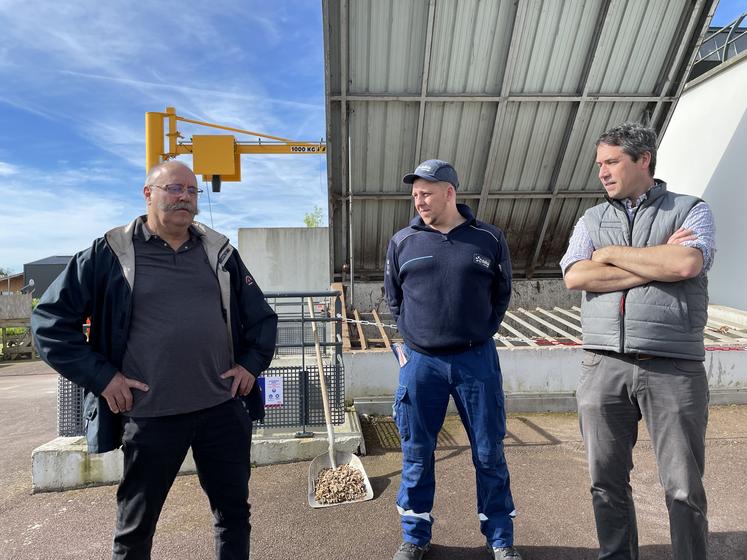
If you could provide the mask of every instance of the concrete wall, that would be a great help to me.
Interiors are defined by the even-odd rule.
[[[705,74],[688,85],[679,102],[659,147],[656,176],[668,182],[672,191],[700,196],[710,204],[716,220],[718,252],[709,276],[711,302],[730,306],[743,310],[747,310],[747,292],[741,283],[747,275],[747,261],[744,257],[744,241],[747,236],[747,221],[744,216],[747,205],[747,191],[745,187],[747,146],[747,51]]]
[[[558,306],[565,308],[580,306],[581,298],[581,293],[568,291],[561,279],[543,279],[541,280],[514,280],[513,285],[513,291],[510,306],[513,310],[520,307],[533,309],[538,306],[548,309]],[[354,297],[350,300],[348,286],[348,305],[357,309],[362,312],[367,312],[374,308],[380,313],[389,314],[389,309],[383,293],[383,282],[355,282]]]
[[[553,348],[498,350],[504,381],[504,392],[541,401],[552,395],[564,395],[572,397],[575,392],[581,369],[581,362],[584,351],[579,347],[551,347]],[[346,400],[351,401],[380,397],[389,404],[398,384],[398,366],[391,352],[387,350],[357,351],[344,353]],[[724,404],[732,402],[743,402],[747,395],[747,351],[742,350],[715,350],[707,352],[705,364],[712,396],[711,404]],[[573,411],[574,401],[566,397],[563,408]]]
[[[264,292],[285,291],[327,291],[330,287],[330,277],[328,228],[243,228],[239,229],[239,253],[258,284]]]

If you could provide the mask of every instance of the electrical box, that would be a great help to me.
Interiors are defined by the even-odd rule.
[[[240,169],[240,155],[236,149],[235,137],[231,135],[193,135],[192,140],[193,170],[195,174],[202,174],[204,179],[209,181],[213,175],[219,175],[223,181],[240,181],[241,174]]]

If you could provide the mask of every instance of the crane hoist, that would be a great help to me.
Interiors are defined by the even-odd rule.
[[[241,169],[240,158],[241,154],[288,154],[317,155],[326,153],[326,144],[322,141],[316,142],[294,141],[289,139],[221,125],[189,119],[177,115],[174,107],[167,107],[165,112],[147,112],[145,116],[146,144],[146,173],[156,164],[184,154],[191,154],[193,158],[193,170],[196,175],[202,175],[203,180],[211,182],[213,192],[220,192],[221,182],[241,181]],[[177,130],[177,121],[253,136],[258,139],[250,141],[238,141],[234,135],[220,134],[193,135],[188,139]],[[168,151],[165,145],[164,136],[168,136]],[[168,133],[164,121],[168,121]]]

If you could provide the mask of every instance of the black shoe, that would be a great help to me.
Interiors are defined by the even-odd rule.
[[[428,543],[421,547],[409,542],[403,542],[395,554],[392,560],[421,560],[430,548],[430,544]]]

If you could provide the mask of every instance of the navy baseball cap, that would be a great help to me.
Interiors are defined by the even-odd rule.
[[[453,185],[456,190],[459,186],[459,181],[455,168],[449,163],[441,160],[433,159],[424,161],[415,169],[413,173],[406,174],[402,179],[403,183],[409,184],[413,184],[416,179],[420,178],[432,182],[438,182],[442,181],[447,182]]]

